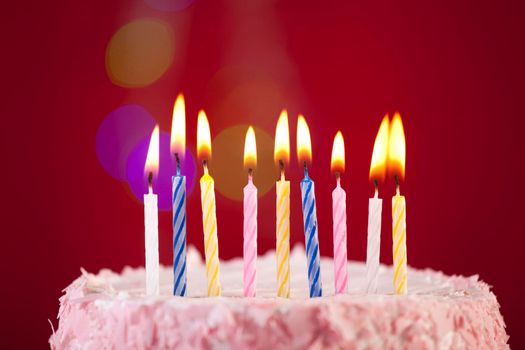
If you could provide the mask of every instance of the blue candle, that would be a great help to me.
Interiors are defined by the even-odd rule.
[[[186,177],[180,175],[180,167],[177,165],[177,175],[172,177],[172,191],[173,217],[173,243],[174,255],[173,266],[174,280],[173,295],[180,296],[186,296],[186,279]]]
[[[307,169],[305,165],[304,177],[301,183],[302,205],[306,250],[308,266],[308,276],[310,297],[318,297],[322,296],[322,287],[320,271],[320,258],[318,238],[318,226],[316,214],[316,206],[314,190],[314,183],[308,174]]]
[[[185,104],[183,95],[179,94],[174,104],[173,112],[171,138],[170,141],[170,152],[175,155],[176,165],[176,176],[172,176],[172,204],[173,252],[173,270],[174,276],[173,295],[178,296],[186,296],[187,290],[186,267],[186,176],[181,176],[179,155],[185,157]]]

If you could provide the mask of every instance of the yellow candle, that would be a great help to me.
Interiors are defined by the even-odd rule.
[[[406,236],[406,206],[405,197],[397,193],[392,199],[393,239],[393,249],[394,271],[394,286],[396,294],[407,294],[407,259]]]
[[[214,187],[214,180],[209,174],[207,163],[207,158],[211,156],[211,140],[209,124],[204,111],[200,111],[198,117],[197,135],[198,153],[198,157],[203,159],[204,174],[200,180],[204,241],[205,253],[208,296],[221,296],[219,265],[219,256],[217,232],[216,209]]]
[[[389,173],[393,175],[396,186],[396,195],[392,198],[393,246],[393,261],[394,275],[393,279],[395,294],[407,294],[408,289],[407,286],[407,257],[406,234],[406,204],[405,197],[400,195],[400,180],[404,179],[405,171],[405,166],[406,148],[404,131],[400,115],[395,112],[390,128],[388,159]]]
[[[285,180],[284,171],[284,166],[289,160],[289,132],[287,112],[283,110],[279,118],[276,129],[274,156],[275,161],[279,163],[281,174],[280,180],[276,182],[276,253],[277,275],[277,296],[288,298],[290,297],[290,265],[289,261],[290,247],[290,227],[289,223],[290,205],[290,182]]]
[[[289,254],[290,250],[289,233],[289,216],[290,210],[289,206],[290,182],[285,180],[284,181],[284,173],[280,181],[276,181],[276,191],[277,195],[276,200],[276,238],[277,246],[276,250],[277,266],[277,281],[278,285],[277,294],[280,297],[284,297],[289,298],[290,294],[290,271]]]

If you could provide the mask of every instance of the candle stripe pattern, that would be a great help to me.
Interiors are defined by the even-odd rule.
[[[201,195],[201,201],[203,213],[203,225],[205,244],[206,271],[208,287],[208,296],[221,296],[221,290],[219,276],[219,259],[216,214],[214,187],[214,182],[212,177],[207,174],[205,174],[200,181],[202,197]]]
[[[289,255],[290,251],[289,232],[289,203],[290,185],[289,181],[278,181],[276,185],[276,190],[277,194],[276,199],[276,233],[277,247],[276,251],[277,269],[277,294],[279,297],[290,298],[290,270]]]
[[[333,213],[333,230],[334,252],[335,293],[346,293],[348,281],[347,266],[347,233],[346,200],[346,193],[339,185],[332,191]]]
[[[173,295],[178,296],[186,296],[187,283],[186,272],[186,180],[185,176],[172,176],[172,207],[173,247],[174,256],[173,265],[174,280]]]
[[[256,271],[257,249],[257,189],[250,178],[248,185],[245,186],[244,191],[244,243],[243,255],[244,257],[244,272],[243,276],[244,294],[245,297],[256,297]]]
[[[308,274],[310,297],[318,297],[322,296],[322,286],[320,272],[320,259],[318,237],[318,225],[316,215],[316,207],[314,191],[314,183],[310,178],[306,177],[301,181],[302,203],[304,229],[306,244],[306,250],[308,265]]]
[[[381,223],[382,203],[382,199],[376,198],[369,198],[369,205],[368,227],[367,246],[366,273],[366,289],[367,293],[376,293],[378,285],[378,275],[380,263],[380,243]]]
[[[393,197],[392,204],[393,232],[393,248],[394,270],[394,286],[396,294],[407,294],[407,260],[406,237],[406,205],[404,196],[397,195]]]

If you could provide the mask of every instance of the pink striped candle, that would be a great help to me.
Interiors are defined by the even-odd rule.
[[[244,198],[243,203],[244,223],[243,227],[244,237],[244,247],[243,251],[244,263],[243,279],[244,293],[245,297],[256,297],[256,271],[257,249],[257,189],[253,183],[253,177],[252,179],[253,169],[256,164],[256,151],[255,134],[253,129],[250,125],[246,135],[244,154],[244,164],[248,169],[248,183],[244,188]]]
[[[253,183],[252,176],[249,176],[248,184],[244,188],[244,269],[243,279],[244,287],[244,297],[256,297],[256,275],[257,241],[257,189]]]
[[[335,293],[346,293],[347,289],[347,283],[348,279],[347,272],[347,233],[346,210],[346,193],[340,185],[340,179],[338,176],[337,181],[337,187],[332,191],[333,207],[333,229],[334,251],[335,286]]]
[[[340,185],[340,174],[344,171],[345,165],[345,157],[344,140],[341,131],[338,131],[334,139],[331,162],[331,169],[335,174],[337,182],[336,188],[332,191],[333,217],[333,232],[335,287],[335,294],[347,292],[348,279],[347,268],[347,227],[346,204],[346,193]]]

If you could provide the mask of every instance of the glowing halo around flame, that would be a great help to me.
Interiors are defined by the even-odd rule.
[[[274,158],[275,163],[278,164],[281,160],[285,165],[289,163],[290,147],[289,127],[288,120],[288,115],[286,110],[283,110],[280,115],[277,123],[275,135]]]
[[[244,167],[248,169],[255,169],[257,164],[257,151],[255,133],[253,127],[250,125],[246,133],[244,148],[244,154],[243,159]]]
[[[390,128],[389,144],[388,149],[388,169],[389,175],[393,177],[398,176],[400,180],[404,180],[405,176],[406,148],[405,135],[403,126],[400,114],[396,112],[392,120]]]
[[[309,165],[312,161],[312,152],[310,132],[307,124],[305,119],[303,115],[299,115],[297,123],[297,156],[298,160],[301,165],[305,162]]]
[[[331,157],[331,169],[332,173],[343,173],[345,170],[345,150],[344,139],[341,131],[338,131],[334,138]]]
[[[389,118],[387,114],[383,119],[380,125],[374,144],[369,174],[370,180],[379,182],[384,180],[385,176],[387,161],[388,154],[389,136]]]

